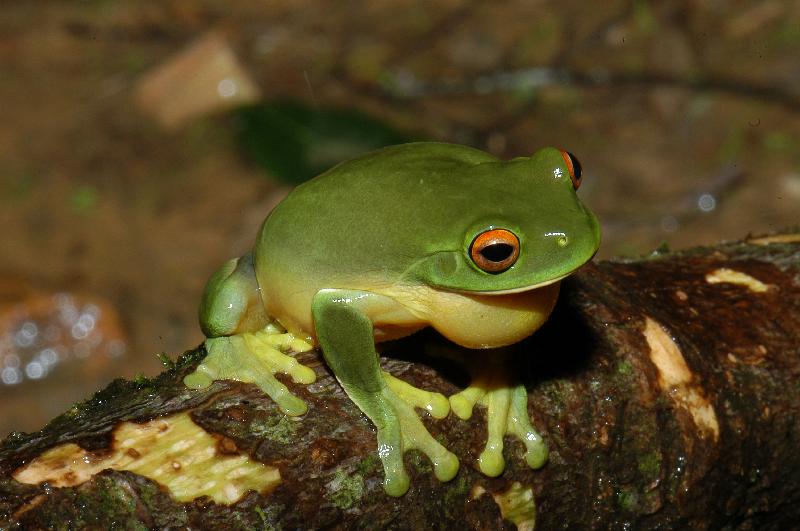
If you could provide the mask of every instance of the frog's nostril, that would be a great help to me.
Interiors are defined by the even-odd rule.
[[[566,247],[569,243],[569,237],[563,232],[549,232],[545,233],[545,237],[551,237],[556,238],[556,242],[559,247]]]

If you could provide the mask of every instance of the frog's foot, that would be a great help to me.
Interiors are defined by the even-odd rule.
[[[314,347],[308,342],[271,324],[256,332],[207,339],[205,344],[208,354],[195,371],[184,378],[185,386],[196,389],[207,387],[215,380],[228,379],[255,384],[277,403],[279,407],[285,414],[295,416],[304,414],[308,409],[305,402],[290,392],[287,387],[275,378],[275,373],[282,373],[290,376],[295,383],[310,384],[316,380],[315,372],[284,352],[306,352]]]
[[[449,402],[443,395],[418,389],[403,381],[383,372],[386,385],[380,391],[373,393],[364,392],[357,389],[346,389],[357,406],[367,415],[377,428],[378,454],[382,462],[385,474],[384,489],[390,496],[401,496],[409,489],[410,480],[403,463],[404,452],[416,448],[427,455],[434,467],[434,475],[441,481],[448,481],[456,475],[459,465],[458,458],[434,439],[422,422],[414,408],[418,407],[427,411],[436,418],[444,418],[449,413]]]
[[[432,392],[417,388],[385,371],[381,371],[384,378],[390,389],[401,399],[412,406],[426,410],[431,416],[437,419],[442,419],[446,417],[450,410],[450,404],[447,398],[440,393]]]
[[[526,461],[531,468],[540,468],[547,461],[548,449],[542,438],[532,425],[529,419],[527,406],[528,402],[526,389],[522,384],[514,387],[498,385],[498,381],[476,380],[466,389],[450,397],[450,402],[453,412],[462,419],[469,419],[476,403],[487,407],[487,423],[488,433],[486,445],[478,460],[480,471],[489,476],[495,477],[501,474],[505,467],[503,455],[503,439],[506,434],[514,435],[526,445]]]

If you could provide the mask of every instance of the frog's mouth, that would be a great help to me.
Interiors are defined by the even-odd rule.
[[[502,290],[464,292],[467,293],[471,293],[490,296],[499,296],[519,293],[536,290],[558,282],[571,275],[589,263],[594,257],[598,249],[595,249],[591,256],[585,261],[574,268],[563,274],[554,278],[538,283],[521,287]]]
[[[534,290],[559,282],[568,276],[569,276],[576,270],[573,270],[561,276],[537,284],[504,290],[488,291],[480,291],[462,292],[468,294],[474,294],[494,296],[495,295],[499,296],[520,293]]]

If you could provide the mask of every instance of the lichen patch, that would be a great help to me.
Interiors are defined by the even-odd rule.
[[[483,495],[487,493],[486,489],[482,486],[478,484],[473,486],[470,492],[470,500],[476,500],[483,496]]]
[[[685,409],[690,413],[695,425],[713,438],[715,443],[719,437],[719,426],[715,410],[704,394],[702,390],[693,380],[693,375],[677,345],[658,322],[648,317],[646,317],[644,334],[650,349],[650,358],[658,371],[658,382],[661,389],[668,394],[678,406]]]
[[[707,274],[705,278],[708,283],[712,284],[725,283],[729,283],[745,287],[756,293],[762,293],[769,290],[770,286],[751,276],[743,272],[727,268],[719,268]]]
[[[105,469],[126,470],[149,478],[164,486],[177,501],[185,502],[206,495],[218,503],[228,504],[237,502],[247,491],[269,492],[281,482],[278,469],[250,459],[247,455],[218,452],[218,440],[194,423],[187,412],[142,423],[124,422],[115,428],[111,450],[100,453],[89,452],[72,443],[60,445],[45,452],[16,471],[12,476],[21,483],[36,484],[46,481],[55,487],[68,487],[80,485]]]
[[[536,507],[532,489],[531,487],[524,487],[520,482],[514,482],[507,492],[498,494],[493,494],[492,496],[499,508],[503,518],[512,522],[516,525],[518,531],[533,531],[535,526],[536,512]]]

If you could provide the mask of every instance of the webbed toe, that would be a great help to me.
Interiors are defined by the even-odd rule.
[[[228,379],[255,384],[274,401],[285,414],[295,416],[304,414],[307,410],[307,404],[294,394],[273,375],[280,373],[287,374],[296,383],[309,384],[317,380],[313,369],[299,363],[295,358],[281,351],[304,352],[313,348],[310,343],[280,329],[273,325],[269,325],[260,331],[207,339],[205,344],[208,354],[195,371],[184,378],[184,384],[191,388],[205,388],[215,380]]]

